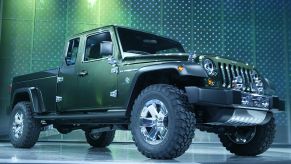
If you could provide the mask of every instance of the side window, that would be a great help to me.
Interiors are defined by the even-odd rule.
[[[100,33],[95,35],[89,36],[86,41],[86,46],[84,58],[84,61],[88,61],[105,57],[111,55],[110,50],[110,48],[112,52],[112,42],[111,37],[109,32],[103,32],[105,33]]]
[[[75,38],[77,39],[73,39],[69,41],[68,52],[67,50],[66,60],[66,64],[69,65],[74,65],[76,62],[78,51],[80,40],[80,38]]]

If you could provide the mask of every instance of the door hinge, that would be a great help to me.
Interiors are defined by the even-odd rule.
[[[115,67],[111,68],[111,73],[115,73],[118,74],[119,72],[119,68],[118,67]]]
[[[62,97],[60,96],[56,96],[56,101],[57,103],[62,101]]]
[[[118,93],[117,90],[113,90],[115,91],[110,92],[110,96],[116,98]]]
[[[62,77],[57,77],[57,83],[63,82],[64,78]]]

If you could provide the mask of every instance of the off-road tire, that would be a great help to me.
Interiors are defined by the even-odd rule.
[[[30,102],[22,101],[24,102],[20,102],[15,105],[11,114],[9,126],[9,133],[10,141],[13,146],[17,148],[30,148],[34,146],[37,141],[38,140],[41,128],[41,126],[40,121],[33,118],[32,115],[32,111],[31,104]],[[13,133],[12,126],[13,128],[14,116],[17,114],[15,113],[19,113],[23,114],[23,131],[19,138],[16,138]]]
[[[255,156],[264,153],[271,145],[273,141],[275,134],[276,130],[275,129],[275,122],[273,117],[269,122],[263,125],[257,125],[256,127],[256,131],[255,135],[251,141],[245,144],[237,144],[231,141],[227,135],[225,134],[220,134],[218,135],[220,139],[221,142],[226,149],[232,153],[241,156]]]
[[[72,129],[68,128],[56,127],[58,128],[56,128],[59,133],[64,134],[68,134],[68,133],[72,132]]]
[[[103,148],[109,146],[112,142],[114,138],[115,134],[115,131],[111,131],[103,132],[100,133],[98,138],[94,138],[90,133],[90,131],[85,131],[85,136],[88,144],[89,143],[92,147]]]
[[[139,151],[144,155],[149,158],[156,159],[170,159],[175,158],[180,156],[188,149],[192,142],[194,136],[195,126],[195,117],[194,113],[190,112],[191,107],[188,102],[185,92],[173,86],[165,84],[156,84],[148,87],[143,90],[140,94],[135,101],[131,115],[131,121],[130,126],[134,141]],[[164,139],[160,144],[154,145],[147,143],[142,135],[140,128],[140,114],[143,107],[145,103],[149,100],[154,98],[158,99],[164,103],[167,108],[168,112],[168,132]]]

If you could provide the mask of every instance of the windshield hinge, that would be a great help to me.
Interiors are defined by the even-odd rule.
[[[63,82],[64,78],[62,77],[57,77],[57,83]]]
[[[56,96],[56,102],[58,103],[62,101],[62,97],[60,96]]]
[[[118,93],[117,90],[113,90],[115,91],[110,92],[110,96],[116,98]]]

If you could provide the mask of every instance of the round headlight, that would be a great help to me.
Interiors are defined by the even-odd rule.
[[[203,63],[203,66],[206,71],[208,75],[215,75],[215,64],[212,60],[208,59],[204,59],[206,60],[203,60],[202,65]]]

